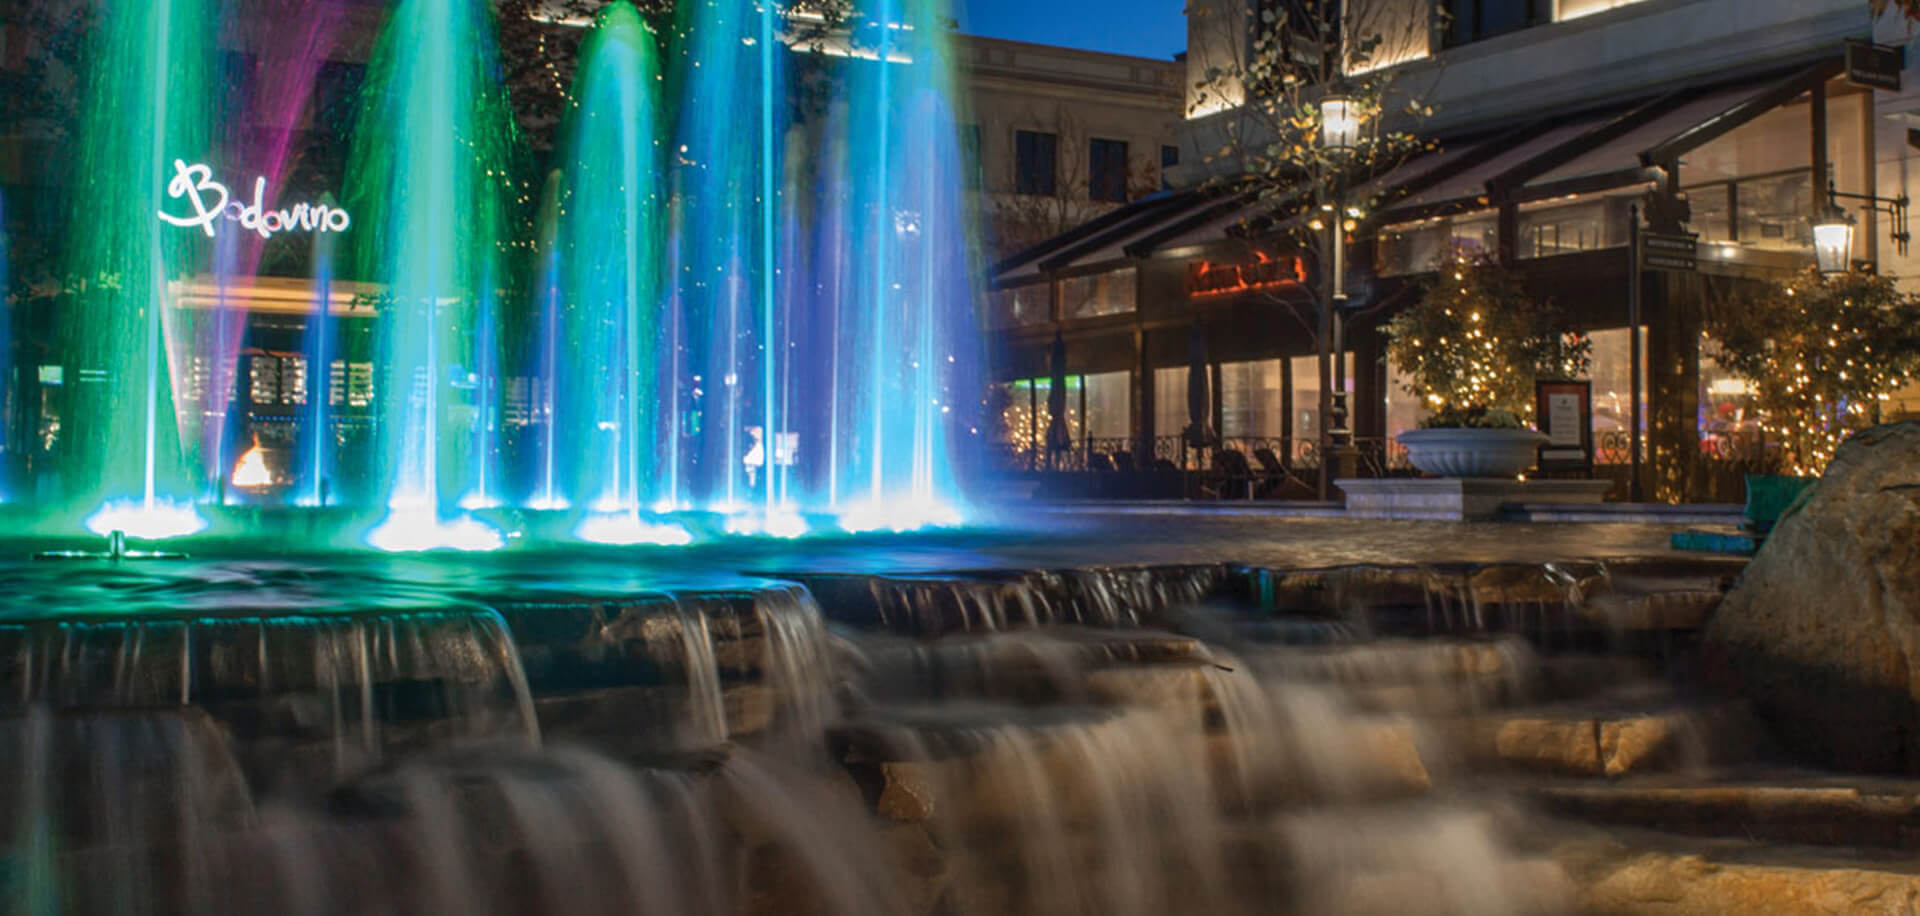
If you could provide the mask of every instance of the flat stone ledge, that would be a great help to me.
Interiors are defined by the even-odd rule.
[[[1490,520],[1500,516],[1505,506],[1523,504],[1600,505],[1614,484],[1603,480],[1511,480],[1500,478],[1382,478],[1335,480],[1335,484],[1346,496],[1346,516],[1353,518],[1471,521]]]

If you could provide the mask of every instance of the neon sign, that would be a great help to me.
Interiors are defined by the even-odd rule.
[[[1204,261],[1193,262],[1188,268],[1188,290],[1193,298],[1217,296],[1249,291],[1264,290],[1305,283],[1308,278],[1305,262],[1299,257],[1271,258],[1262,253],[1256,262],[1243,264],[1232,263],[1220,264]]]
[[[175,159],[175,172],[166,189],[169,199],[184,200],[193,212],[185,217],[159,210],[157,218],[176,227],[201,229],[210,238],[216,237],[216,223],[223,218],[266,239],[286,231],[340,233],[350,228],[351,219],[346,210],[321,204],[299,203],[290,208],[267,209],[264,204],[265,178],[256,177],[252,203],[234,200],[227,186],[213,179],[213,169],[205,164],[192,164]]]

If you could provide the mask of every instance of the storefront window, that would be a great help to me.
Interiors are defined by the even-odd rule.
[[[1429,272],[1455,249],[1471,254],[1492,254],[1497,248],[1497,218],[1490,210],[1460,216],[1384,227],[1379,236],[1379,262],[1381,275],[1396,276]]]
[[[989,295],[989,327],[1013,327],[1043,324],[1051,320],[1049,298],[1049,284],[1042,283],[1014,287],[992,291]]]
[[[1110,451],[1114,448],[1125,448],[1124,442],[1131,434],[1131,386],[1130,373],[1122,371],[1085,375],[1083,379],[1086,404],[1085,421],[1087,436],[1094,441],[1094,451]]]
[[[1278,359],[1260,361],[1225,363],[1221,367],[1222,436],[1226,438],[1277,438],[1283,435],[1282,374],[1282,361]]]
[[[1179,437],[1187,427],[1189,410],[1187,399],[1189,367],[1183,366],[1156,368],[1154,377],[1155,385],[1154,410],[1156,436],[1162,438]]]
[[[1136,272],[1132,267],[1119,270],[1068,279],[1061,282],[1063,313],[1066,318],[1086,318],[1130,312],[1135,309],[1136,285]]]
[[[1629,464],[1632,379],[1630,375],[1631,343],[1627,330],[1623,328],[1592,332],[1592,369],[1593,427],[1597,464]],[[1645,427],[1644,348],[1643,349],[1642,381],[1642,426]]]
[[[1599,199],[1563,205],[1523,210],[1519,216],[1519,257],[1536,258],[1600,249],[1624,242],[1612,237],[1608,201]]]
[[[1699,427],[1702,455],[1710,459],[1729,461],[1755,460],[1763,457],[1765,446],[1760,421],[1753,404],[1752,389],[1748,382],[1725,371],[1712,356],[1703,354],[1700,360]]]
[[[1067,377],[1064,418],[1073,453],[1085,450],[1108,452],[1122,448],[1131,433],[1131,388],[1129,372],[1119,372]],[[1014,466],[1045,466],[1047,459],[1047,433],[1052,420],[1050,400],[1052,381],[1049,377],[1000,383],[991,386],[991,405],[998,419],[994,440]]]
[[[1292,377],[1291,434],[1290,452],[1294,461],[1310,466],[1318,463],[1319,441],[1322,434],[1318,356],[1293,357],[1289,362]],[[1354,359],[1352,352],[1347,352],[1345,362],[1347,369],[1345,389],[1351,393],[1354,389],[1353,369]]]
[[[1410,379],[1401,373],[1400,369],[1388,361],[1388,385],[1384,402],[1387,434],[1390,439],[1402,432],[1418,428],[1420,422],[1429,412],[1415,395],[1406,390]]]
[[[1767,249],[1808,250],[1812,245],[1811,220],[1813,193],[1809,172],[1797,173],[1744,180],[1734,184],[1738,213],[1738,240],[1742,245]]]

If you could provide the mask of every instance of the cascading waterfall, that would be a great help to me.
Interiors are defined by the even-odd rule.
[[[692,538],[683,528],[643,518],[661,496],[656,491],[661,443],[658,415],[658,324],[662,186],[657,138],[658,74],[654,37],[632,5],[621,0],[604,9],[583,46],[565,131],[566,151],[556,205],[559,268],[566,296],[546,300],[547,381],[555,402],[546,462],[564,464],[543,469],[543,501],[579,505],[588,513],[575,532],[582,539],[608,543],[684,544]]]
[[[498,361],[482,348],[495,342],[477,321],[501,276],[495,264],[504,227],[511,125],[498,81],[489,7],[479,0],[403,0],[394,11],[371,62],[349,170],[362,276],[384,284],[376,397],[380,405],[378,463],[387,515],[367,538],[382,549],[491,549],[502,545],[500,533],[458,509],[462,500],[483,493],[480,471],[495,443],[480,432],[490,423],[483,394],[495,383],[480,373]]]
[[[188,477],[177,424],[171,421],[174,402],[163,329],[173,305],[169,282],[200,262],[217,229],[195,219],[224,201],[201,200],[208,177],[192,168],[209,150],[214,101],[211,85],[212,37],[218,34],[208,0],[138,0],[103,8],[94,32],[84,96],[73,206],[89,218],[76,220],[68,243],[69,271],[83,286],[64,325],[73,399],[71,456],[63,469],[70,498],[80,507],[105,502],[85,523],[96,534],[120,529],[135,536],[162,537],[193,533],[206,525],[189,503],[180,501]]]

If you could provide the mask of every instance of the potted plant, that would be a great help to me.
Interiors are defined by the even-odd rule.
[[[1516,275],[1481,255],[1460,251],[1443,260],[1419,302],[1386,323],[1389,356],[1407,378],[1406,388],[1430,412],[1419,428],[1398,435],[1416,469],[1435,476],[1513,478],[1534,465],[1545,437],[1530,427],[1534,382],[1540,378],[1577,378],[1590,367],[1591,342],[1583,335],[1565,331],[1558,310],[1529,296]]]

